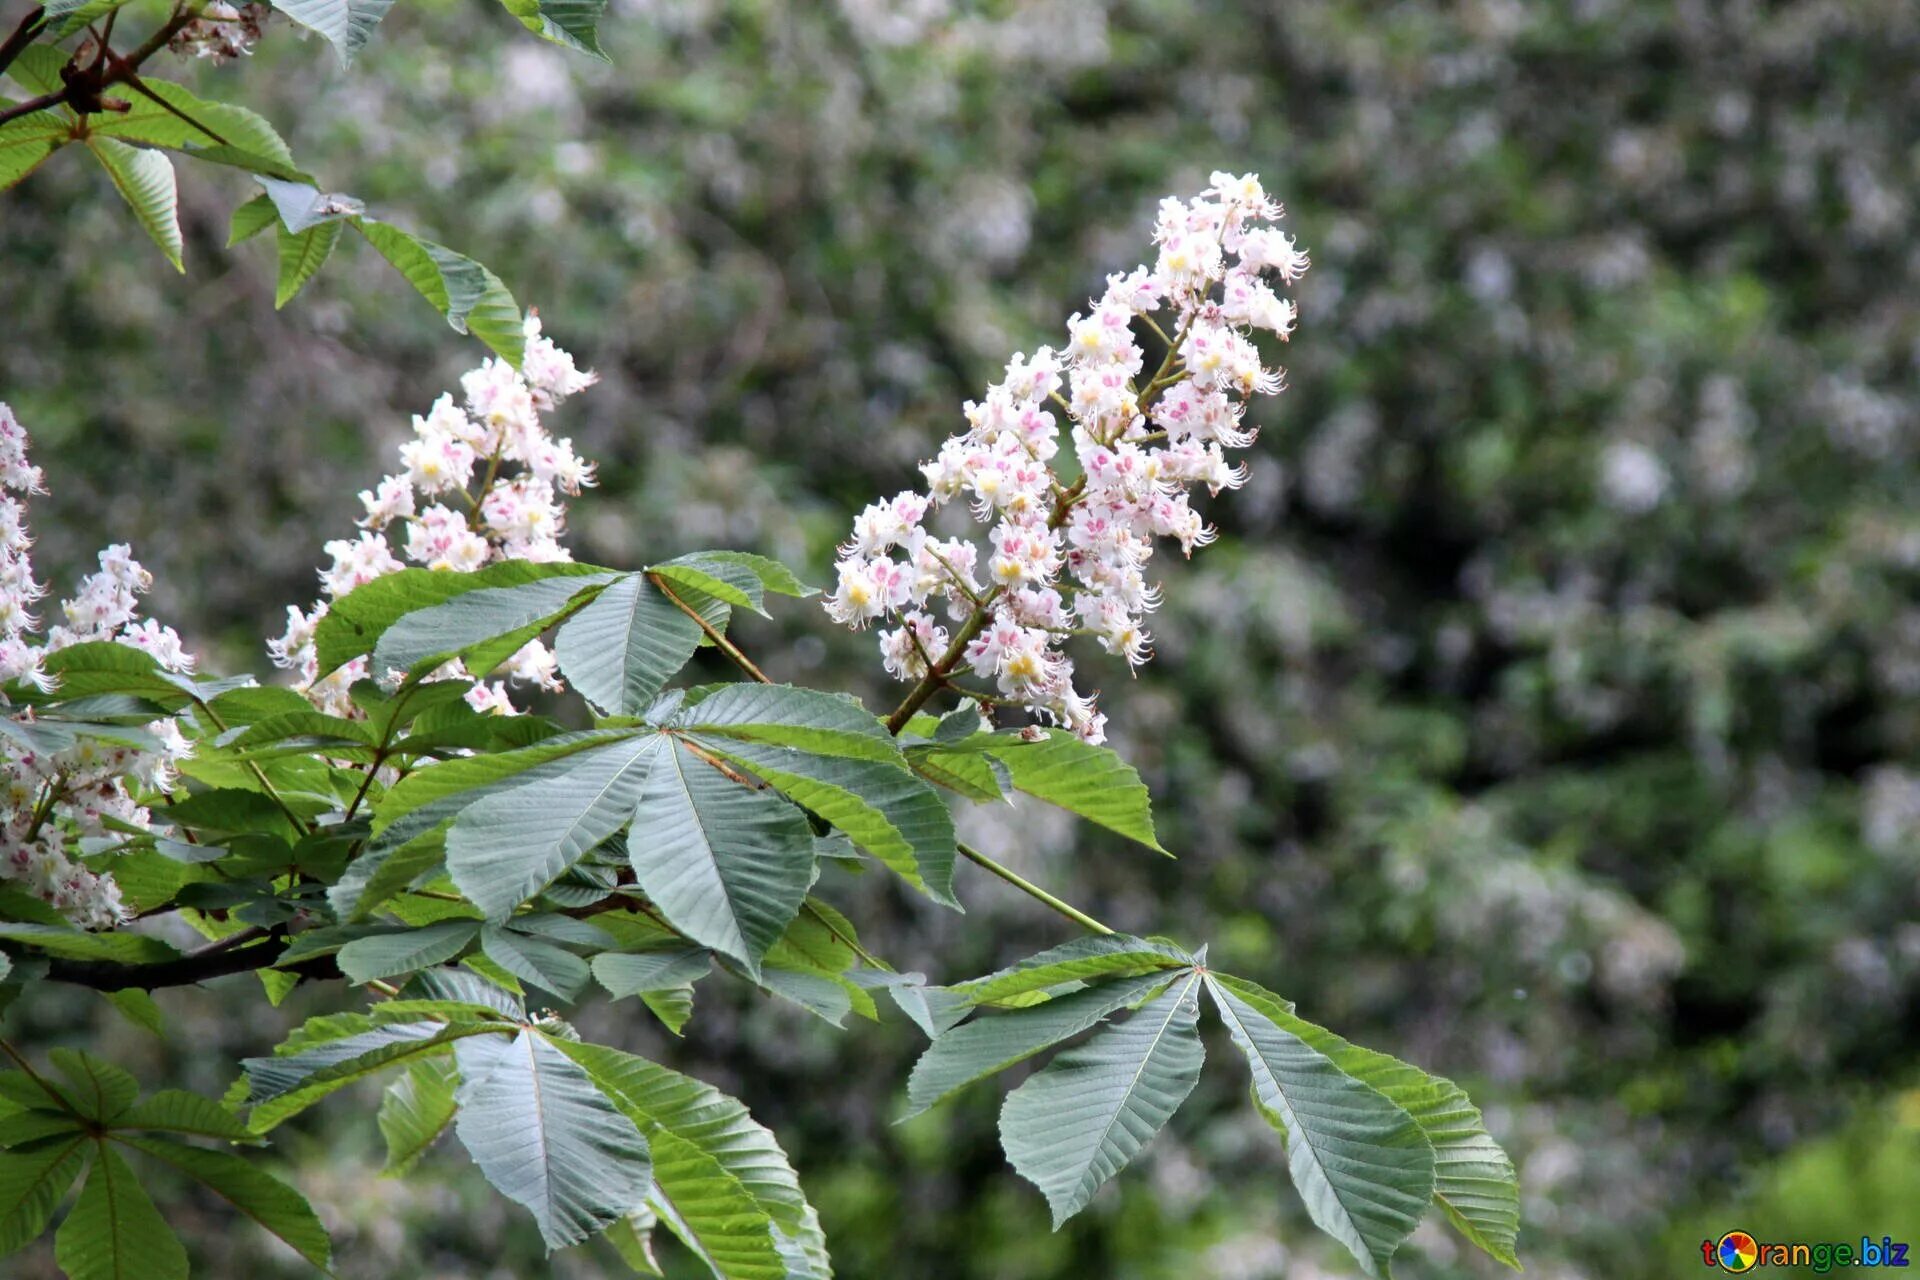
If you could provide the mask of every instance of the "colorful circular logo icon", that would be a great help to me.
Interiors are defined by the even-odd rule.
[[[1753,1237],[1742,1231],[1731,1231],[1722,1236],[1716,1244],[1716,1256],[1719,1264],[1723,1269],[1733,1272],[1745,1272],[1754,1267],[1758,1259],[1758,1247]]]

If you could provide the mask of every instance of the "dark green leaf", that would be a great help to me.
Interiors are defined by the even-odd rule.
[[[324,1268],[330,1264],[331,1250],[327,1232],[303,1196],[295,1190],[242,1158],[228,1152],[198,1148],[163,1139],[121,1137],[119,1141],[190,1176],[220,1196],[315,1265]]]
[[[55,1258],[70,1280],[187,1280],[188,1256],[123,1158],[102,1142],[99,1147],[80,1196],[55,1236]]]

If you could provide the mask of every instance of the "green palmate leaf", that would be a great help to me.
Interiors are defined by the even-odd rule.
[[[614,575],[605,572],[588,577],[550,577],[513,586],[482,588],[400,617],[383,633],[373,653],[374,671],[396,670],[410,672],[431,667],[456,656],[464,658],[477,674],[487,673],[534,636],[589,603],[598,592],[594,589],[614,580]]]
[[[56,696],[62,701],[114,694],[129,694],[169,708],[186,703],[189,697],[174,677],[145,652],[116,642],[90,642],[69,646],[48,655],[42,666],[56,682]]]
[[[555,43],[611,62],[598,43],[597,26],[604,12],[607,0],[502,0],[504,7],[528,29]]]
[[[455,1090],[457,1075],[452,1065],[444,1060],[431,1060],[414,1064],[386,1090],[377,1120],[388,1150],[383,1172],[390,1177],[407,1173],[450,1125],[456,1111]]]
[[[649,566],[645,572],[664,580],[677,595],[685,587],[735,607],[746,608],[763,614],[764,589],[761,575],[752,566],[706,553],[693,553],[661,564]]]
[[[241,1119],[212,1099],[181,1090],[166,1089],[158,1091],[124,1111],[112,1123],[116,1130],[154,1130],[235,1141],[252,1141],[255,1137]]]
[[[760,970],[759,983],[767,992],[796,1004],[837,1027],[842,1026],[847,1015],[854,1011],[856,996],[864,997],[865,993],[845,979],[811,966],[782,964],[770,957]],[[865,997],[870,1009],[871,997]]]
[[[438,965],[459,955],[481,932],[480,922],[471,920],[449,920],[419,928],[360,938],[345,944],[336,954],[336,963],[351,982],[361,984]]]
[[[1043,1191],[1052,1211],[1055,1228],[1086,1206],[1099,1187],[1132,1161],[1183,1102],[1197,1080],[1205,1053],[1197,1032],[1199,974],[1190,972],[1137,1010],[1126,1022],[1103,1030],[1085,1044],[1067,1051],[1008,1095],[999,1120],[1003,1145],[1016,1170]]]
[[[0,1256],[11,1254],[37,1238],[44,1230],[57,1204],[78,1176],[84,1164],[87,1140],[79,1135],[68,1138],[56,1138],[35,1143],[24,1149],[0,1153]]]
[[[417,973],[404,988],[404,995],[409,999],[401,1003],[411,1004],[414,997],[433,1002],[443,1012],[467,1010],[477,1014],[491,1014],[513,1020],[523,1020],[526,1012],[523,1004],[511,993],[474,974],[458,968],[440,968]]]
[[[338,222],[361,215],[364,206],[357,198],[341,193],[323,192],[309,182],[279,179],[257,174],[256,179],[264,188],[279,217],[284,230],[294,233],[304,232],[318,226]]]
[[[565,774],[571,767],[570,756],[633,739],[632,729],[605,729],[557,735],[527,747],[492,754],[458,758],[420,768],[386,792],[374,810],[373,829],[376,840],[398,835],[404,838],[455,816],[465,807],[498,790],[526,785]]]
[[[682,668],[698,648],[703,633],[695,621],[665,597],[640,574],[619,578],[559,629],[554,647],[561,670],[574,687],[606,715],[636,715],[643,711],[669,679]]]
[[[10,1070],[0,1073],[0,1098],[4,1098],[19,1108],[56,1111],[67,1114],[79,1113],[79,1102],[67,1087],[41,1076],[30,1076],[24,1071]]]
[[[6,190],[26,177],[57,149],[71,140],[72,122],[54,110],[43,110],[0,124],[0,191]],[[0,105],[12,105],[1,100]]]
[[[938,1034],[914,1066],[908,1084],[909,1107],[902,1119],[919,1114],[967,1084],[1000,1071],[1097,1024],[1117,1010],[1139,1002],[1168,981],[1167,974],[1149,973],[1100,984],[1018,1011],[977,1018]]]
[[[1468,1239],[1499,1261],[1519,1270],[1515,1247],[1519,1225],[1518,1180],[1512,1161],[1487,1132],[1480,1113],[1460,1086],[1376,1051],[1357,1046],[1324,1029],[1292,1017],[1292,1007],[1279,997],[1245,980],[1214,974],[1213,981],[1271,1021],[1277,1020],[1350,1076],[1386,1096],[1411,1116],[1434,1149],[1434,1200]]]
[[[274,7],[296,22],[315,31],[333,45],[343,66],[349,65],[391,7],[393,0],[274,0]]]
[[[1048,730],[1045,739],[1028,742],[1015,735],[995,735],[984,749],[1006,767],[1014,787],[1163,853],[1153,828],[1149,795],[1137,772],[1111,749],[1086,743],[1068,731]]]
[[[440,604],[462,594],[482,589],[511,586],[556,577],[596,575],[607,571],[574,563],[535,564],[517,560],[503,562],[469,573],[410,568],[374,580],[333,601],[328,613],[316,627],[315,644],[321,677],[359,656],[370,654],[385,631],[404,615]]]
[[[770,794],[740,785],[675,741],[654,763],[634,811],[628,854],[640,887],[673,925],[690,938],[736,960],[757,977],[760,957],[778,940],[804,899],[815,872],[811,832],[802,813]]]
[[[547,939],[514,932],[496,925],[488,925],[481,934],[484,954],[496,964],[522,981],[549,992],[568,1002],[575,1000],[591,981],[591,972],[584,960]]]
[[[787,686],[742,684],[727,686],[676,715],[671,723],[708,749],[742,765],[786,795],[821,816],[935,900],[957,908],[950,888],[955,851],[951,816],[936,794],[906,768],[904,756],[879,721],[852,699]]]
[[[138,220],[177,271],[184,273],[183,240],[178,220],[178,198],[174,168],[167,156],[158,151],[135,147],[110,137],[92,136],[86,143]]]
[[[73,1136],[83,1135],[82,1122],[70,1113],[34,1110],[12,1112],[0,1119],[0,1147],[18,1148],[41,1143],[42,1139],[63,1135]]]
[[[372,245],[440,312],[457,332],[471,333],[517,368],[524,353],[525,338],[519,306],[497,276],[477,262],[433,242],[418,238],[387,224],[363,218],[353,222]]]
[[[936,902],[960,910],[951,888],[956,847],[950,814],[935,792],[906,770],[870,761],[813,755],[792,748],[747,741],[716,740],[705,735],[693,735],[693,740],[754,774],[798,804],[819,815]]]
[[[340,236],[340,223],[327,222],[298,233],[289,232],[283,226],[278,233],[278,270],[275,301],[276,309],[284,307],[318,271],[330,255]]]
[[[88,24],[123,6],[129,0],[50,0],[44,7],[43,16],[48,34],[55,40],[62,40],[80,30]]]
[[[5,72],[29,93],[36,96],[57,92],[62,86],[60,72],[69,60],[69,54],[47,42],[26,45]]]
[[[31,946],[50,955],[68,959],[109,961],[126,964],[149,964],[177,958],[180,952],[158,938],[127,932],[89,933],[64,927],[22,922],[0,921],[0,938]]]
[[[991,803],[1005,799],[1012,785],[1000,761],[983,753],[965,754],[941,751],[931,747],[916,745],[907,747],[905,753],[914,771],[927,780],[976,802]]]
[[[187,150],[198,158],[211,159],[264,173],[291,176],[297,173],[288,145],[265,119],[249,109],[202,99],[180,84],[142,77],[142,83],[152,96],[137,92],[129,94],[129,110],[95,116],[89,125],[91,132],[135,143]]]
[[[84,1052],[58,1047],[50,1052],[49,1058],[54,1066],[70,1083],[69,1096],[87,1119],[104,1122],[112,1121],[130,1107],[139,1094],[139,1085],[129,1073],[110,1063]]]
[[[1068,982],[1110,978],[1192,966],[1193,955],[1170,943],[1118,934],[1077,939],[1026,959],[993,974],[956,985],[954,990],[972,1004],[989,1004],[1031,995]]]
[[[698,1081],[632,1055],[599,1045],[556,1041],[556,1047],[587,1070],[596,1083],[650,1140],[654,1160],[655,1192],[652,1202],[662,1221],[724,1280],[787,1280],[793,1273],[781,1256],[780,1238],[792,1238],[811,1262],[798,1276],[825,1275],[825,1245],[795,1174],[773,1135],[754,1121],[739,1102]]]
[[[573,1245],[643,1207],[651,1182],[647,1142],[634,1122],[599,1089],[586,1071],[542,1036],[527,1029],[511,1040],[498,1037],[463,1042],[455,1049],[460,1076],[456,1132],[487,1178],[502,1194],[531,1210],[550,1250]]]
[[[347,867],[340,880],[328,893],[336,911],[348,919],[359,919],[438,864],[443,854],[447,824],[464,809],[493,792],[565,776],[571,769],[570,755],[633,736],[629,730],[609,730],[557,736],[527,748],[453,760],[417,770],[385,795],[374,810],[374,835],[362,855]]]
[[[1252,1067],[1254,1096],[1261,1110],[1287,1140],[1290,1173],[1315,1224],[1346,1246],[1370,1275],[1386,1276],[1392,1254],[1417,1225],[1435,1189],[1435,1151],[1413,1118],[1384,1094],[1353,1078],[1305,1039],[1320,1030],[1292,1015],[1283,1002],[1248,983],[1210,974],[1206,983],[1222,1018]]]
[[[722,686],[673,718],[673,727],[702,735],[792,747],[814,754],[869,760],[906,768],[898,748],[879,720],[850,697],[781,685],[741,683]]]
[[[634,735],[565,757],[567,767],[520,786],[488,795],[460,812],[447,837],[448,869],[460,890],[492,919],[502,919],[553,881],[589,851],[624,826],[640,802],[650,776],[669,747],[659,734]]]
[[[358,922],[407,888],[417,879],[434,871],[444,859],[445,819],[410,838],[377,839],[343,870],[340,880],[328,890],[328,901],[340,917]]]
[[[468,1037],[500,1034],[509,1029],[498,1023],[480,1022],[460,1024],[425,1021],[383,1026],[280,1056],[242,1060],[248,1086],[247,1100],[255,1106],[249,1117],[249,1129],[260,1134],[347,1084],[384,1068],[445,1054],[451,1044]]]
[[[778,1249],[778,1229],[742,1183],[721,1161],[669,1131],[651,1137],[656,1183],[648,1204],[657,1217],[720,1280],[788,1280],[789,1270]]]
[[[249,724],[231,740],[223,744],[227,749],[244,752],[264,746],[293,742],[303,746],[373,746],[376,740],[366,722],[326,715],[307,707],[298,711],[268,715]]]
[[[164,1017],[150,993],[137,988],[126,988],[118,991],[102,992],[103,997],[128,1021],[157,1036],[164,1036]],[[197,850],[199,846],[186,846]]]
[[[711,969],[711,953],[693,947],[680,949],[633,953],[604,952],[593,959],[591,969],[594,978],[616,999],[639,994],[685,987],[707,975]]]
[[[55,1259],[71,1280],[186,1280],[189,1271],[186,1253],[123,1158],[101,1142],[80,1197],[55,1236]]]
[[[278,214],[272,201],[267,195],[261,194],[237,207],[233,213],[226,247],[231,248],[253,237],[278,222]]]
[[[122,1137],[120,1142],[176,1169],[202,1184],[320,1268],[329,1266],[331,1250],[327,1232],[304,1197],[288,1185],[229,1152],[194,1147],[163,1139]]]
[[[652,1232],[658,1217],[649,1209],[612,1225],[605,1233],[606,1238],[629,1268],[637,1275],[660,1278],[665,1276],[655,1256],[652,1241]]]
[[[796,598],[808,598],[819,594],[819,589],[805,584],[783,564],[769,557],[746,552],[730,550],[710,550],[697,554],[697,559],[724,564],[749,571],[757,577],[764,590]]]

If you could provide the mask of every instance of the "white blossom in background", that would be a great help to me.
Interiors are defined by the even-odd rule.
[[[1646,514],[1660,505],[1669,490],[1670,474],[1660,457],[1645,445],[1629,441],[1617,441],[1606,446],[1600,461],[1600,488],[1605,501],[1616,510],[1632,515]]]
[[[400,470],[359,494],[365,513],[358,536],[324,544],[331,563],[319,571],[323,598],[306,611],[289,605],[287,631],[267,645],[275,665],[295,672],[303,692],[322,710],[339,715],[358,715],[347,694],[353,683],[369,675],[367,658],[360,658],[319,680],[314,635],[332,600],[408,565],[465,572],[508,559],[542,563],[572,559],[559,539],[565,529],[566,497],[594,484],[594,464],[578,458],[569,440],[553,438],[540,416],[598,379],[543,335],[536,313],[525,321],[526,347],[521,370],[495,358],[461,376],[461,399],[442,394],[426,415],[413,417],[414,437],[399,448]],[[560,689],[554,657],[537,639],[519,650],[501,669],[509,680],[550,689]],[[515,710],[504,683],[480,681],[466,697],[476,710],[511,714]],[[469,678],[457,661],[441,669],[445,678]]]
[[[35,895],[84,928],[110,928],[123,920],[120,892],[110,874],[92,872],[73,859],[82,841],[126,834],[126,828],[153,829],[147,813],[128,786],[160,790],[171,784],[173,765],[187,753],[188,745],[172,718],[148,726],[160,749],[144,751],[87,738],[55,754],[28,750],[10,738],[0,738],[0,761],[5,763],[5,782],[0,791],[0,881]],[[54,686],[44,666],[46,654],[83,642],[116,642],[144,650],[169,671],[189,672],[195,662],[172,629],[137,617],[137,597],[152,579],[122,543],[99,552],[99,566],[57,610],[62,621],[40,633],[46,589],[33,578],[24,496],[45,492],[41,470],[27,463],[27,434],[8,405],[0,401],[0,683],[16,681],[43,692]]]
[[[1075,685],[1073,663],[1061,650],[1068,635],[1088,635],[1135,667],[1151,655],[1145,620],[1160,596],[1144,572],[1158,539],[1172,539],[1188,555],[1215,536],[1188,500],[1192,487],[1236,488],[1247,476],[1226,454],[1251,444],[1255,432],[1240,425],[1246,399],[1281,390],[1282,374],[1263,365],[1251,331],[1290,336],[1296,311],[1268,282],[1294,283],[1308,269],[1308,256],[1271,223],[1282,215],[1254,175],[1214,174],[1208,191],[1191,201],[1163,200],[1154,234],[1156,262],[1110,276],[1105,294],[1069,321],[1067,347],[1014,355],[1003,380],[964,408],[968,427],[924,466],[926,493],[905,492],[866,508],[840,552],[836,589],[825,605],[833,620],[857,628],[881,622],[880,644],[887,672],[902,680],[918,680],[963,637],[954,661],[994,687],[988,696],[1018,703],[1096,743],[1104,738],[1105,718]],[[984,541],[936,537],[923,526],[931,512],[959,499],[987,529]],[[1158,371],[1148,374],[1135,328],[1156,327],[1170,350]],[[1053,466],[1062,443],[1062,416],[1082,478],[1066,486]],[[953,628],[935,620],[942,606]]]

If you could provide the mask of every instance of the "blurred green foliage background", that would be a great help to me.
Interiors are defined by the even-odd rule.
[[[1543,1280],[1692,1274],[1700,1239],[1738,1226],[1764,1239],[1920,1235],[1920,421],[1920,9],[1907,0],[1288,0],[834,0],[614,0],[603,30],[611,67],[537,43],[483,0],[406,0],[350,71],[281,20],[244,64],[152,69],[264,111],[327,184],[491,265],[605,381],[554,425],[603,466],[603,487],[575,506],[576,554],[622,566],[716,544],[776,553],[821,581],[852,511],[904,486],[1012,350],[1051,340],[1107,273],[1141,260],[1154,203],[1222,168],[1260,171],[1313,255],[1285,395],[1262,406],[1251,484],[1210,509],[1228,536],[1191,564],[1169,564],[1155,661],[1136,681],[1108,662],[1102,706],[1152,787],[1171,864],[1038,811],[967,814],[976,842],[1124,928],[1173,933],[1291,997],[1320,1022],[1466,1083],[1522,1170],[1528,1271]],[[0,202],[0,376],[55,490],[33,509],[39,567],[65,584],[103,540],[130,540],[160,580],[151,607],[224,667],[260,670],[283,604],[311,599],[320,541],[343,534],[416,413],[477,358],[369,251],[346,254],[276,315],[269,247],[220,248],[243,178],[184,169],[188,275],[170,273],[91,167],[63,155]],[[584,1014],[593,1035],[656,1053],[741,1095],[790,1145],[847,1277],[1303,1280],[1354,1273],[1292,1206],[1277,1141],[1251,1123],[1224,1057],[1152,1155],[1060,1234],[998,1155],[993,1086],[901,1128],[891,1124],[918,1035],[902,1021],[844,1032],[706,989],[684,1043],[625,1008]],[[616,1275],[610,1251],[542,1261],[533,1228],[445,1151],[408,1183],[381,1182],[370,1098],[324,1106],[279,1151],[335,1228],[342,1276]],[[10,1018],[33,1045],[106,1035],[108,1056],[209,1089],[278,1036],[216,990],[162,992],[164,1044],[80,992],[35,992]],[[828,888],[897,964],[955,980],[1061,938],[1059,923],[976,876],[961,919],[865,878]],[[740,633],[768,670],[888,700],[868,645],[798,604]],[[251,1233],[186,1197],[180,1226],[211,1276],[300,1274]],[[1403,1253],[1403,1279],[1490,1275],[1432,1223]]]

